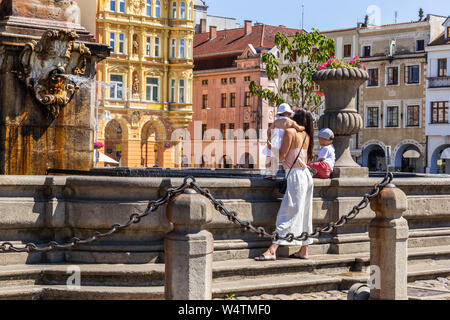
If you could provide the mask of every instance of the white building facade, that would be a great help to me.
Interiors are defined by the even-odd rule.
[[[427,172],[432,173],[443,173],[450,174],[450,122],[449,115],[450,93],[450,74],[449,70],[450,56],[450,17],[443,23],[445,31],[426,48],[428,55],[428,73],[426,95],[426,126],[427,148]]]

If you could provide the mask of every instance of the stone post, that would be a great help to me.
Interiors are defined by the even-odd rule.
[[[402,217],[403,212],[407,209],[407,198],[404,192],[393,185],[388,185],[371,203],[372,210],[376,212],[376,218],[372,220],[369,227],[370,247],[370,265],[379,267],[379,274],[376,273],[372,276],[380,278],[374,280],[375,287],[371,289],[371,299],[380,300],[407,300],[407,266],[408,256],[407,249],[408,229],[409,231],[407,220]]]
[[[174,226],[173,231],[167,234],[165,238],[165,298],[168,300],[212,300],[212,273],[213,251],[213,238],[212,234],[202,228],[208,223],[212,221],[213,208],[210,202],[204,197],[198,194],[193,190],[187,189],[186,193],[179,196],[169,203],[167,209],[167,218]]]

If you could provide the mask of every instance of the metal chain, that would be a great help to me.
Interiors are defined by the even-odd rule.
[[[131,215],[127,223],[123,224],[114,224],[106,233],[95,232],[91,237],[83,239],[75,237],[71,239],[68,243],[62,244],[52,241],[43,246],[38,246],[33,243],[28,243],[21,247],[16,247],[10,242],[6,242],[0,243],[0,252],[25,252],[29,253],[36,252],[48,252],[56,250],[68,250],[80,244],[86,244],[91,243],[101,238],[106,237],[140,222],[142,218],[147,216],[169,202],[173,198],[183,193],[189,188],[193,189],[210,200],[216,210],[226,217],[232,222],[240,225],[246,231],[250,231],[255,233],[262,237],[270,237],[273,241],[284,240],[289,242],[298,241],[305,241],[310,238],[317,238],[323,234],[328,234],[332,232],[337,228],[341,227],[358,215],[360,211],[368,206],[371,200],[377,196],[393,179],[393,174],[388,171],[382,182],[375,185],[371,193],[365,195],[359,204],[353,207],[349,214],[343,216],[336,222],[332,222],[323,228],[316,228],[314,232],[310,234],[305,232],[298,236],[291,233],[285,236],[281,236],[276,232],[270,234],[262,227],[255,227],[248,221],[244,221],[239,219],[236,212],[227,210],[222,201],[218,200],[211,194],[209,190],[201,188],[196,182],[195,177],[186,177],[182,185],[176,188],[172,188],[168,189],[163,197],[157,200],[150,201],[148,206],[144,213],[140,214],[135,213]]]
[[[181,186],[177,188],[172,188],[168,189],[163,197],[157,200],[151,201],[149,203],[146,210],[141,214],[135,213],[131,215],[127,223],[123,224],[113,224],[109,230],[105,233],[95,232],[90,238],[82,239],[76,237],[72,238],[68,243],[60,244],[55,241],[52,241],[43,246],[38,246],[33,243],[28,243],[21,247],[16,247],[10,242],[6,242],[0,243],[0,252],[25,252],[29,253],[36,252],[48,252],[56,250],[67,250],[72,248],[79,244],[86,244],[91,243],[101,238],[106,237],[140,222],[142,218],[146,217],[151,213],[155,211],[160,207],[166,204],[174,197],[183,193],[189,186],[188,182],[189,178],[186,178]]]
[[[281,236],[277,232],[269,233],[262,227],[255,227],[248,221],[244,221],[239,219],[236,212],[232,211],[230,212],[224,205],[222,201],[215,199],[213,195],[207,189],[203,189],[195,183],[195,179],[192,178],[191,187],[199,193],[208,198],[214,206],[215,209],[223,215],[227,217],[230,221],[243,227],[245,231],[253,232],[257,234],[261,237],[270,237],[274,241],[283,240],[288,242],[299,241],[305,241],[311,238],[317,238],[324,234],[330,234],[336,229],[343,226],[349,221],[353,220],[359,213],[362,210],[370,204],[371,200],[378,196],[381,191],[389,184],[393,181],[393,174],[388,170],[382,182],[375,185],[372,191],[364,196],[360,203],[354,206],[348,214],[343,216],[336,222],[332,222],[323,228],[315,228],[314,232],[310,234],[307,231],[298,236],[293,235],[295,234],[290,233],[285,236]]]

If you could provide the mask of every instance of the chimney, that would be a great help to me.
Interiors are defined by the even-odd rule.
[[[209,39],[210,40],[215,39],[217,36],[217,27],[215,26],[210,26]]]
[[[245,35],[247,35],[251,33],[252,31],[252,21],[250,20],[245,20]]]
[[[201,19],[200,22],[200,33],[206,33],[207,31],[207,23],[206,19]]]

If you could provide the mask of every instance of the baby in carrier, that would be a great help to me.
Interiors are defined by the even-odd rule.
[[[300,132],[306,131],[304,127],[299,125],[293,120],[291,118],[294,114],[294,113],[289,105],[284,103],[279,106],[277,114],[278,118],[268,129],[268,134],[267,146],[263,149],[263,154],[268,157],[269,161],[267,162],[266,171],[266,179],[275,180],[279,168],[279,164],[278,153],[281,147],[282,142],[284,135],[286,129],[293,128]]]

